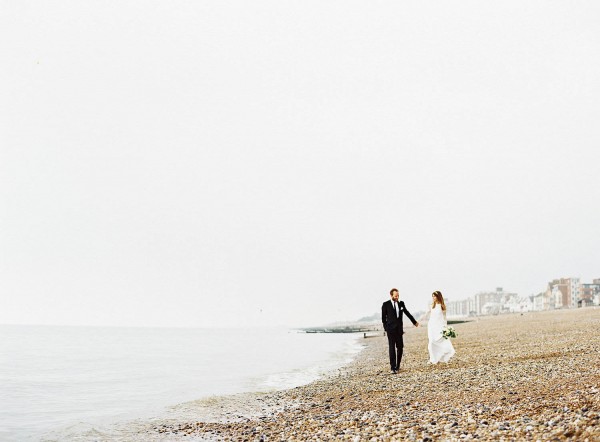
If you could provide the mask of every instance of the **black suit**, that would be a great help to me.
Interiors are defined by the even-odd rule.
[[[382,322],[388,338],[389,348],[389,354],[391,370],[397,371],[399,369],[403,351],[403,315],[404,313],[415,326],[417,322],[406,308],[403,301],[398,301],[399,314],[396,313],[392,300],[388,300],[382,304]]]

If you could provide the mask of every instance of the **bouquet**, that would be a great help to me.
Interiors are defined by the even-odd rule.
[[[454,328],[450,326],[445,326],[444,328],[443,326],[442,332],[443,338],[447,339],[452,338],[456,338],[457,336],[457,334]]]

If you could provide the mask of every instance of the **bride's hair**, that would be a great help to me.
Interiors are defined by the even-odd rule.
[[[432,304],[432,308],[436,306],[435,305],[436,303],[440,304],[442,310],[446,312],[446,308],[445,304],[444,299],[441,292],[439,291],[435,291],[431,294],[435,297],[435,299]]]

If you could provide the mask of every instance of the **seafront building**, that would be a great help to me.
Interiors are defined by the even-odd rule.
[[[502,313],[528,311],[532,309],[531,300],[519,297],[519,295],[515,293],[505,291],[502,287],[498,287],[495,291],[480,292],[468,299],[457,301],[448,300],[446,303],[447,311],[447,315],[455,317],[464,316],[494,315]]]
[[[547,291],[554,300],[554,308],[558,309],[565,308],[572,308],[578,306],[580,299],[580,278],[559,278],[561,279],[556,279],[548,283]]]
[[[578,306],[585,307],[593,305],[600,305],[600,279],[594,279],[592,283],[585,283],[581,284],[579,290],[579,294],[580,298]]]
[[[600,304],[600,279],[595,279],[590,283],[581,283],[580,278],[571,277],[554,279],[548,283],[545,291],[524,298],[515,293],[505,291],[501,286],[494,291],[480,292],[469,298],[462,300],[446,300],[447,312],[448,317],[462,317],[533,311],[586,307]]]

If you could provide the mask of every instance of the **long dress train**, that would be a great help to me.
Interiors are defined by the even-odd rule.
[[[438,303],[431,309],[430,318],[428,324],[428,334],[429,342],[428,347],[430,358],[429,362],[435,364],[439,362],[448,362],[455,353],[454,348],[450,340],[443,337],[442,333],[443,327],[447,325],[447,322],[443,314],[443,312]]]

